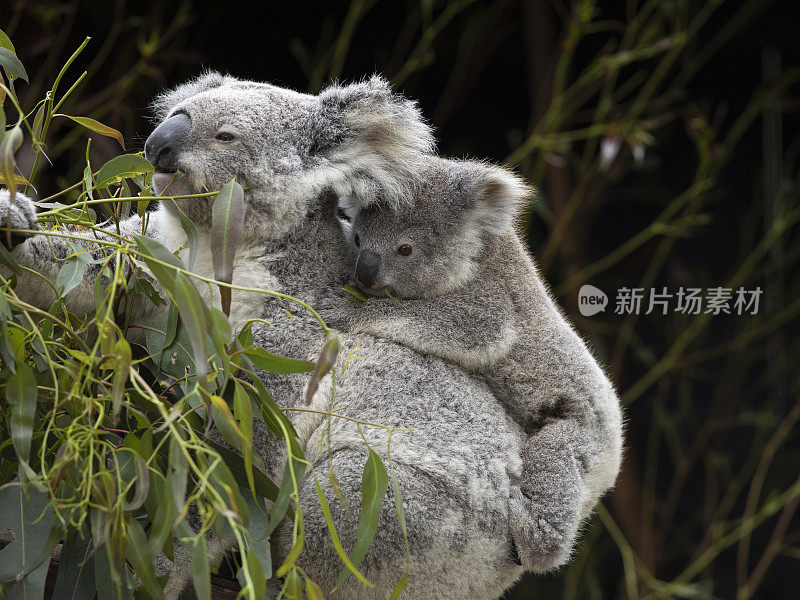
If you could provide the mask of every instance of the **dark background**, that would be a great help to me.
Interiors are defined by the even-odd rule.
[[[441,155],[505,161],[537,125],[554,101],[553,73],[569,46],[568,30],[582,4],[593,10],[564,71],[565,82],[575,82],[597,57],[614,52],[636,15],[648,15],[651,34],[642,49],[683,31],[696,15],[708,8],[710,16],[677,53],[640,116],[629,114],[636,94],[656,72],[664,51],[620,68],[620,80],[642,78],[633,91],[620,95],[599,122],[620,124],[586,140],[562,141],[594,120],[603,93],[595,89],[547,130],[560,145],[538,148],[512,165],[539,188],[523,230],[558,300],[609,370],[626,406],[628,448],[620,483],[588,526],[572,564],[558,573],[526,578],[508,598],[573,598],[650,597],[703,598],[795,598],[800,541],[796,494],[779,496],[798,481],[798,314],[800,246],[796,222],[765,242],[766,230],[798,208],[797,156],[800,151],[797,82],[792,70],[800,66],[797,7],[791,2],[696,2],[659,3],[542,1],[289,3],[41,2],[4,0],[0,6],[0,27],[10,35],[31,77],[30,87],[18,82],[18,93],[29,109],[64,61],[88,34],[93,40],[66,75],[62,91],[85,69],[89,75],[63,110],[75,115],[90,115],[124,132],[130,151],[139,151],[151,127],[147,105],[155,93],[208,69],[315,93],[331,80],[352,81],[376,72],[394,80],[396,89],[415,99],[435,128]],[[723,287],[755,251],[757,258],[744,274],[743,287],[765,289],[759,315],[714,317],[701,324],[687,316],[651,314],[629,319],[613,313],[614,291],[621,287]],[[42,198],[78,180],[83,169],[85,131],[59,121],[47,143],[53,165],[43,171],[38,192]],[[676,213],[682,219],[587,277],[584,270],[640,234],[690,186],[698,171],[707,174],[707,185]],[[599,316],[581,317],[577,310],[578,288],[588,282],[608,292],[612,306]],[[120,151],[114,140],[94,135],[92,158],[96,166]],[[761,86],[771,69],[789,78],[783,90],[766,101]],[[596,158],[617,134],[624,142],[608,168]],[[552,247],[546,245],[575,197],[579,207]],[[646,131],[646,155],[641,163],[632,159],[637,131]],[[337,39],[351,26],[352,38],[336,60]],[[452,13],[452,18],[432,35],[423,32]],[[776,115],[769,128],[763,110]],[[684,345],[681,335],[698,329]],[[725,141],[741,125],[741,136]],[[17,157],[25,172],[25,150]]]

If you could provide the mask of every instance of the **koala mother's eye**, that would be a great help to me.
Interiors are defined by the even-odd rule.
[[[222,142],[231,142],[235,140],[235,136],[231,133],[222,131],[216,134],[215,139]]]
[[[398,253],[402,256],[408,256],[412,254],[412,248],[411,246],[407,244],[402,244],[398,249]]]

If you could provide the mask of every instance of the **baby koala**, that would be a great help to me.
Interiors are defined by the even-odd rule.
[[[530,190],[508,170],[481,162],[447,160],[432,156],[419,178],[412,201],[400,209],[372,204],[362,208],[349,198],[341,198],[338,213],[351,258],[352,276],[357,286],[374,297],[358,304],[355,300],[322,314],[332,326],[382,337],[455,363],[484,380],[509,413],[522,425],[529,436],[523,452],[523,474],[509,504],[513,534],[523,566],[538,572],[569,558],[581,520],[588,516],[602,494],[614,484],[621,463],[622,423],[619,401],[611,384],[584,343],[561,314],[538,275],[532,260],[512,228],[519,206]]]

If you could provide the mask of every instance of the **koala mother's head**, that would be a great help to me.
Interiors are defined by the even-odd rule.
[[[211,72],[161,95],[153,102],[158,125],[145,142],[145,156],[157,169],[152,181],[158,194],[177,196],[217,190],[233,178],[250,189],[246,192],[245,234],[276,238],[290,229],[324,191],[353,195],[366,199],[388,196],[393,202],[401,202],[416,162],[433,148],[432,136],[414,103],[391,91],[386,80],[376,76],[357,84],[330,87],[315,97],[264,83],[245,81]],[[182,199],[175,202],[201,229],[210,226],[213,197],[200,199]],[[173,181],[174,172],[181,171],[185,176]],[[165,201],[166,210],[174,209],[173,201]]]

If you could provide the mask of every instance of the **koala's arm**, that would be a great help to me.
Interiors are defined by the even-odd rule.
[[[512,489],[509,507],[512,532],[522,564],[529,570],[544,572],[559,566],[568,560],[575,542],[580,523],[589,516],[600,498],[615,482],[620,466],[622,451],[622,418],[618,398],[612,386],[577,334],[550,337],[542,330],[545,341],[529,359],[508,370],[508,360],[503,360],[485,375],[491,386],[493,377],[516,378],[517,383],[496,391],[496,395],[522,423],[526,423],[529,434],[522,453],[523,469],[517,490]]]
[[[108,227],[105,232],[81,232],[60,230],[71,237],[63,237],[41,234],[12,234],[10,248],[7,233],[7,224],[11,229],[33,231],[39,230],[34,203],[23,194],[17,193],[12,201],[8,190],[0,188],[0,242],[8,249],[18,264],[39,274],[34,274],[22,269],[15,291],[20,300],[46,310],[55,299],[54,287],[61,268],[68,257],[84,250],[90,253],[92,260],[101,259],[105,256],[101,241],[115,241],[116,227]],[[86,268],[79,284],[64,296],[68,310],[79,315],[90,314],[94,309],[94,282],[101,276],[102,263],[89,263]],[[136,215],[120,222],[120,234],[126,235],[141,232],[141,219]],[[152,219],[148,227],[148,235],[153,235],[158,227],[156,219]],[[7,279],[11,273],[5,266],[0,266],[0,275]]]
[[[454,363],[468,370],[472,370],[493,364],[511,350],[517,338],[514,309],[509,299],[500,292],[487,297],[476,294],[474,289],[465,288],[430,299],[413,299],[371,298],[363,302],[348,298],[337,299],[322,307],[321,314],[329,325],[346,332],[368,334],[401,344],[423,354],[436,356]]]
[[[587,410],[556,416],[545,417],[541,428],[529,436],[525,443],[522,454],[523,468],[518,487],[513,489],[509,503],[511,530],[522,565],[528,570],[544,572],[564,564],[570,557],[580,525],[591,513],[601,496],[613,485],[619,471],[622,451],[622,427],[620,410],[616,396],[610,386],[598,391],[600,398],[585,398]]]
[[[535,282],[536,296],[528,299],[517,323],[520,334],[516,345],[506,357],[492,368],[481,370],[488,383],[513,416],[532,434],[554,422],[565,423],[570,435],[562,440],[564,446],[571,448],[581,467],[581,516],[587,516],[601,496],[614,484],[620,467],[622,451],[622,413],[616,391],[584,342],[561,314],[538,278]]]

